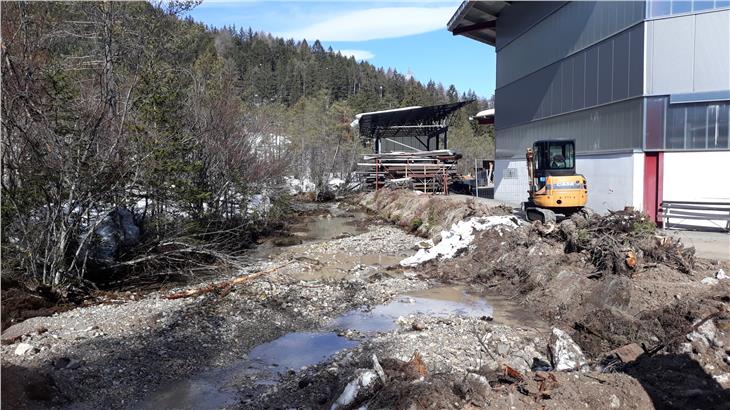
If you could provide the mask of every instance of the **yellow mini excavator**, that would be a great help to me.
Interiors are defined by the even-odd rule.
[[[575,172],[575,144],[573,140],[543,140],[535,142],[532,148],[528,148],[526,153],[529,181],[529,200],[522,205],[529,221],[539,220],[544,223],[556,223],[559,216],[563,218],[583,209],[587,201],[587,183],[585,177]]]

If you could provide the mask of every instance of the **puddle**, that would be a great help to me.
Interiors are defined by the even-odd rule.
[[[291,226],[291,235],[302,240],[302,243],[319,242],[349,236],[353,236],[367,231],[367,229],[359,223],[363,221],[367,218],[367,214],[363,212],[345,212],[336,208],[332,208],[331,211],[336,216],[330,215],[320,215],[305,219],[305,221]],[[273,242],[277,238],[269,238],[246,253],[246,257],[253,263],[259,261],[270,259],[284,252],[288,248],[285,246],[275,246]]]
[[[302,268],[292,273],[292,276],[298,280],[341,279],[350,276],[354,276],[361,275],[363,278],[382,269],[392,265],[398,265],[401,260],[409,255],[405,254],[398,255],[376,254],[366,254],[354,255],[342,252],[331,253],[319,255],[315,258],[309,258],[309,264],[304,264]]]
[[[237,395],[232,391],[226,391],[222,386],[218,386],[213,381],[202,378],[198,379],[178,382],[170,385],[152,395],[149,400],[142,404],[141,408],[146,409],[193,409],[210,410],[217,409],[235,404],[238,400]]]
[[[357,310],[349,312],[333,321],[333,327],[338,328],[355,330],[365,333],[392,331],[397,328],[396,321],[397,317],[418,314],[437,317],[444,317],[454,315],[468,317],[492,316],[492,306],[480,297],[466,293],[463,289],[456,287],[442,287],[403,295],[384,305],[379,305],[369,310]]]
[[[298,371],[302,366],[310,366],[324,361],[341,350],[357,346],[358,342],[339,336],[333,332],[293,332],[285,335],[270,342],[258,345],[249,352],[248,359],[237,361],[233,365],[208,371],[193,378],[169,384],[153,394],[140,407],[146,409],[214,409],[237,404],[238,397],[235,387],[243,380],[247,380],[256,385],[272,385],[277,383],[280,375],[290,369]]]
[[[303,233],[302,239],[306,241],[316,241],[329,240],[368,231],[364,227],[358,226],[357,222],[366,219],[367,215],[363,212],[352,212],[336,215],[338,216],[326,215],[318,216],[307,222],[299,232]]]
[[[260,345],[251,350],[249,354],[249,366],[253,368],[276,367],[281,372],[291,369],[297,370],[304,366],[309,366],[323,361],[342,349],[356,346],[359,343],[340,336],[332,332],[294,332],[281,337],[271,342]]]

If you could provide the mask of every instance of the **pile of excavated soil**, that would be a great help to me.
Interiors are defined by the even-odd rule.
[[[479,233],[467,252],[459,258],[426,264],[419,269],[422,276],[447,282],[481,284],[493,294],[508,295],[552,324],[567,330],[588,356],[597,364],[612,350],[633,343],[647,351],[637,362],[625,367],[625,372],[640,380],[657,405],[674,407],[693,404],[700,394],[704,404],[711,407],[728,399],[730,380],[730,279],[721,279],[729,264],[706,260],[694,260],[693,251],[664,238],[645,225],[636,228],[630,224],[639,220],[628,214],[594,217],[584,232],[578,232],[571,219],[559,226],[549,227],[536,223],[508,231],[489,229]],[[608,218],[622,221],[616,229],[593,229],[596,225],[609,226]],[[683,381],[679,376],[683,371],[690,375]],[[580,238],[581,246],[575,246],[576,237]],[[598,253],[595,247],[604,247]]]
[[[383,189],[361,195],[357,200],[359,204],[374,212],[380,217],[393,223],[420,236],[437,240],[440,232],[451,227],[454,223],[474,217],[496,215],[512,215],[512,209],[504,206],[490,206],[482,202],[471,199],[457,203],[451,198],[447,196],[425,194],[419,191]]]

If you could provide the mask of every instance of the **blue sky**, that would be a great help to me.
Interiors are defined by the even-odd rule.
[[[460,92],[472,89],[480,96],[489,97],[493,94],[495,81],[495,55],[493,47],[459,36],[453,36],[446,29],[446,25],[461,1],[416,0],[358,2],[354,1],[264,1],[205,0],[188,14],[196,20],[215,27],[230,26],[242,27],[271,33],[278,36],[300,40],[305,37],[310,43],[319,38],[323,45],[367,61],[376,66],[392,67],[405,74],[410,70],[416,78],[424,83],[431,79],[445,85],[454,84]]]

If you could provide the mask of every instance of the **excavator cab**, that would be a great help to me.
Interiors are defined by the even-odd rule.
[[[556,222],[558,217],[564,217],[584,208],[587,201],[587,183],[585,177],[575,172],[575,144],[573,140],[541,140],[534,143],[532,148],[528,148],[526,155],[529,179],[528,201],[523,204],[524,209],[528,220],[539,220],[543,222]]]

